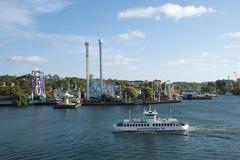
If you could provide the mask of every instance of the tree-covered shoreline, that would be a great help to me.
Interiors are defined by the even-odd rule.
[[[31,93],[32,76],[29,74],[26,75],[18,76],[14,76],[6,75],[0,76],[0,95],[11,95],[15,97],[14,106],[24,106],[28,105],[28,97]],[[227,91],[235,95],[240,95],[240,84],[238,79],[237,81],[231,80],[217,80],[214,82],[204,82],[200,83],[192,82],[176,82],[172,83],[178,91],[185,91],[194,89],[198,89],[204,93],[208,93],[225,94]],[[48,75],[45,77],[46,81],[46,94],[48,98],[53,98],[53,90],[58,89],[64,91],[68,89],[73,90],[80,87],[81,92],[84,93],[86,85],[86,80],[82,78],[74,77],[67,77],[61,78],[57,75]],[[121,86],[121,87],[128,95],[133,100],[137,100],[141,99],[152,100],[154,91],[155,91],[154,87],[153,82],[149,81],[145,81],[143,86],[136,86],[132,84],[130,80],[126,80],[106,79],[104,83],[115,85]],[[110,101],[111,97],[103,94],[102,99]],[[137,92],[139,89],[142,92],[140,96],[138,96]],[[164,89],[164,82],[162,86]]]

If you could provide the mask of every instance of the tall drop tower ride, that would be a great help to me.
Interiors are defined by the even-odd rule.
[[[89,42],[85,42],[86,52],[86,99],[89,100],[90,99],[90,95],[89,80]]]
[[[102,68],[102,46],[103,40],[101,39],[99,39],[99,54],[100,68],[100,87],[103,88],[103,81]]]

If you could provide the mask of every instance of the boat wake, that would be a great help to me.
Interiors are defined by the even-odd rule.
[[[188,131],[190,132],[205,133],[215,133],[230,134],[240,134],[240,128],[202,128],[194,127],[190,127]]]

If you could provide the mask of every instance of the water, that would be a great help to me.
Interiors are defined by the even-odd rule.
[[[174,118],[187,121],[191,127],[190,132],[180,133],[112,133],[112,124],[128,117],[128,111],[130,107],[132,111],[132,117],[142,117],[143,106],[94,106],[84,107],[74,110],[55,110],[49,106],[35,106],[23,108],[4,107],[0,108],[0,159],[88,159],[86,160],[95,159],[153,159],[169,160],[176,159],[180,160],[195,159],[202,159],[206,160],[211,159],[240,159],[240,97],[236,96],[222,96],[209,101],[186,101],[176,104],[163,104],[157,105],[157,110],[162,117],[168,117],[170,108],[172,109]]]

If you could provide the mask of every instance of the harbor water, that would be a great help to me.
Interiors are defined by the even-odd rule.
[[[153,159],[170,160],[174,159],[183,160],[204,160],[216,159],[218,160],[233,159],[240,160],[240,96],[220,96],[211,100],[203,100],[183,101],[182,103],[166,104],[160,104],[156,105],[160,117],[168,117],[170,108],[172,111],[172,117],[177,119],[186,121],[191,127],[190,131],[182,133],[112,133],[112,124],[127,118],[129,110],[131,108],[132,117],[141,117],[143,111],[144,105],[128,106],[83,106],[78,109],[66,110],[56,110],[49,106],[32,106],[19,108],[11,107],[0,107],[0,160],[19,159],[17,160],[26,159],[69,159],[84,159],[88,160],[95,159],[99,160],[104,159],[136,159],[141,160]]]

